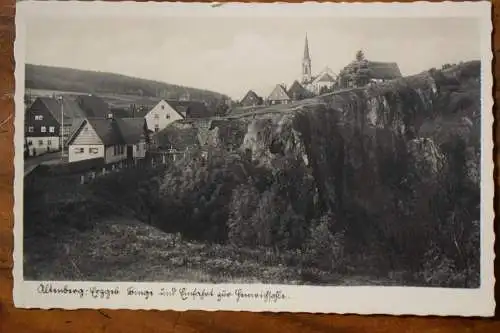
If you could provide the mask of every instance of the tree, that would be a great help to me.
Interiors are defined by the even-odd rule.
[[[365,56],[362,50],[358,50],[360,51],[357,51],[356,55],[356,59],[357,61],[361,61],[365,60]]]
[[[229,110],[229,108],[228,104],[224,98],[221,98],[217,103],[215,109],[215,114],[218,116],[223,116],[227,114]]]

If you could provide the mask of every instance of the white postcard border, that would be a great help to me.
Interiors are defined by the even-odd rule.
[[[384,3],[330,4],[326,3],[280,4],[253,4],[229,3],[212,9],[210,4],[169,3],[101,2],[38,2],[26,1],[17,3],[15,53],[15,98],[16,110],[14,143],[15,147],[14,214],[14,264],[13,273],[14,283],[13,294],[15,306],[23,308],[60,308],[69,309],[92,308],[124,309],[265,311],[278,312],[345,313],[365,314],[490,316],[494,314],[494,234],[493,221],[494,217],[493,200],[494,193],[493,174],[493,90],[491,35],[491,6],[490,2],[396,3]],[[413,287],[336,287],[314,286],[171,283],[28,281],[23,280],[23,202],[23,149],[24,113],[23,109],[25,44],[25,19],[34,16],[65,16],[86,17],[111,15],[116,16],[135,16],[139,15],[162,16],[277,16],[386,17],[470,17],[481,19],[482,103],[481,226],[481,287],[477,289],[421,288]],[[214,297],[182,299],[178,293],[182,288],[213,291]],[[127,296],[127,288],[151,290],[155,295]],[[238,299],[234,294],[239,288],[244,293],[262,293],[258,300],[245,297]],[[225,292],[232,292],[233,296],[219,301],[217,295]],[[62,294],[46,293],[49,287],[63,289]],[[176,296],[167,295],[171,288],[176,288]],[[76,293],[67,293],[73,288]]]

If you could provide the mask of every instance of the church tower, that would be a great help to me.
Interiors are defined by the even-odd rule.
[[[311,61],[309,51],[308,40],[307,35],[306,33],[305,41],[304,54],[302,62],[302,83],[309,83],[311,80],[312,75],[311,72]]]

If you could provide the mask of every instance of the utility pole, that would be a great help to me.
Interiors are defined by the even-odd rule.
[[[61,159],[65,158],[64,157],[64,113],[63,98],[64,97],[60,96],[56,99],[61,102],[61,127],[60,131],[61,139]]]

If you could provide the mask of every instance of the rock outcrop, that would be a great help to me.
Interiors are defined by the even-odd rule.
[[[246,210],[252,211],[236,217],[240,212],[226,211],[218,217],[225,219],[223,232],[227,233],[228,225],[234,225],[234,219],[241,221],[255,219],[255,215],[265,212],[281,227],[268,234],[286,238],[304,225],[304,238],[309,225],[325,213],[335,217],[330,229],[346,231],[346,237],[356,239],[356,245],[378,242],[398,252],[413,255],[426,249],[426,235],[455,209],[449,202],[440,207],[432,206],[434,198],[455,195],[455,185],[462,184],[471,191],[473,199],[479,190],[480,122],[480,62],[469,62],[444,71],[430,71],[421,74],[363,88],[353,89],[329,94],[288,106],[271,107],[248,114],[212,120],[210,126],[200,126],[198,131],[203,140],[196,143],[201,150],[216,151],[226,162],[218,162],[217,166],[197,166],[210,173],[217,169],[217,176],[206,181],[224,184],[217,191],[203,194],[206,200],[218,201],[230,208],[236,206],[231,202],[245,200]],[[411,243],[412,232],[425,225],[429,230],[422,231],[422,244]],[[230,160],[239,165],[244,172],[235,177]],[[477,221],[479,212],[474,210],[466,213]],[[284,216],[292,216],[289,221],[283,222]],[[190,219],[193,215],[186,213],[185,218]],[[418,249],[409,250],[410,244]],[[190,130],[197,129],[194,122]],[[205,223],[211,220],[205,216]]]

